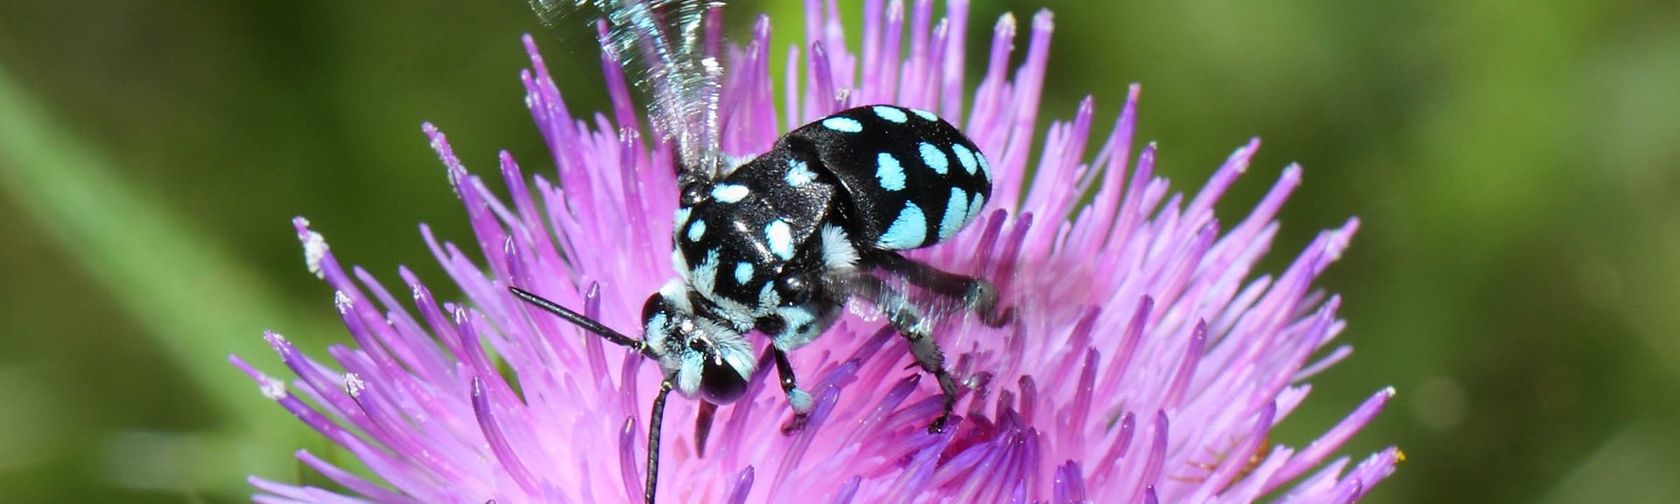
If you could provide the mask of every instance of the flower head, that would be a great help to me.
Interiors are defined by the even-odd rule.
[[[925,427],[941,411],[938,389],[909,369],[909,350],[885,323],[859,308],[791,359],[815,401],[805,428],[783,434],[791,409],[761,366],[740,401],[719,411],[703,454],[690,426],[699,403],[673,397],[666,415],[659,493],[668,502],[1091,501],[1245,502],[1273,494],[1288,502],[1343,502],[1356,499],[1391,472],[1401,453],[1390,447],[1353,465],[1333,452],[1380,411],[1393,390],[1381,390],[1315,441],[1301,448],[1272,445],[1267,433],[1307,397],[1306,379],[1350,353],[1332,342],[1345,326],[1336,314],[1340,299],[1311,289],[1313,279],[1341,254],[1358,221],[1321,233],[1281,274],[1253,276],[1252,270],[1277,233],[1276,213],[1302,175],[1291,165],[1252,212],[1228,225],[1215,218],[1213,205],[1246,169],[1259,141],[1238,148],[1203,187],[1187,198],[1154,174],[1155,146],[1133,153],[1137,86],[1110,130],[1093,139],[1093,102],[1086,98],[1072,120],[1053,123],[1040,141],[1035,128],[1052,24],[1048,12],[1033,17],[1023,64],[1007,73],[1017,21],[1007,14],[996,23],[985,76],[972,98],[964,94],[966,2],[954,1],[936,24],[930,1],[915,2],[907,31],[902,3],[868,2],[861,55],[847,50],[834,1],[809,13],[806,43],[790,53],[800,65],[780,102],[770,92],[768,21],[761,18],[747,47],[732,51],[722,102],[723,148],[736,156],[765,151],[780,132],[855,104],[890,103],[932,110],[961,126],[992,161],[994,209],[946,243],[912,255],[944,269],[992,279],[1018,315],[1007,327],[990,328],[969,316],[946,319],[934,331],[964,389],[953,428],[932,434]],[[236,356],[232,362],[259,382],[263,393],[358,459],[378,482],[300,450],[298,458],[339,485],[331,490],[251,478],[263,502],[606,502],[641,498],[649,398],[659,386],[658,366],[519,301],[507,287],[526,287],[615,328],[638,327],[641,302],[673,275],[669,250],[676,191],[670,145],[647,140],[623,77],[607,63],[612,115],[573,116],[528,37],[532,68],[522,74],[530,107],[557,171],[529,179],[506,151],[498,159],[507,199],[465,168],[436,127],[424,128],[472,222],[472,254],[421,229],[426,243],[468,300],[440,303],[414,273],[400,271],[411,298],[402,301],[368,272],[344,267],[306,220],[295,222],[311,271],[325,279],[356,346],[331,348],[332,363],[305,356],[277,333],[266,337],[296,378],[287,382],[267,376]],[[1033,142],[1042,141],[1042,155],[1028,159]]]

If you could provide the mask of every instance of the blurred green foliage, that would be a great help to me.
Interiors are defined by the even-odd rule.
[[[1391,383],[1401,392],[1385,414],[1344,451],[1355,455],[1399,443],[1409,459],[1369,502],[1672,502],[1680,499],[1680,399],[1680,49],[1680,3],[1650,0],[1338,2],[975,2],[970,56],[979,55],[996,14],[1053,8],[1057,29],[1043,117],[1067,117],[1086,92],[1095,96],[1103,123],[1117,111],[1127,82],[1143,83],[1141,137],[1161,141],[1161,172],[1192,188],[1231,150],[1255,134],[1266,139],[1253,173],[1227,199],[1224,216],[1251,205],[1285,162],[1303,162],[1308,180],[1283,215],[1284,232],[1268,265],[1276,269],[1317,231],[1357,214],[1365,221],[1354,248],[1323,284],[1344,296],[1354,357],[1314,380],[1315,394],[1278,435],[1296,444],[1329,425],[1367,394]],[[426,278],[441,278],[414,230],[424,220],[445,237],[467,236],[463,217],[417,127],[426,119],[443,126],[468,165],[485,172],[501,147],[524,159],[546,159],[520,100],[518,34],[535,31],[574,110],[600,110],[605,102],[589,32],[547,33],[521,2],[273,2],[28,0],[0,3],[0,400],[0,500],[8,502],[215,502],[243,500],[245,473],[301,478],[289,451],[323,447],[224,362],[235,351],[276,372],[259,332],[271,327],[314,349],[346,339],[331,318],[329,291],[305,272],[288,218],[309,215],[341,256],[388,278],[404,263]],[[736,5],[734,24],[750,20],[743,12],[774,10],[779,48],[797,39],[797,5]]]

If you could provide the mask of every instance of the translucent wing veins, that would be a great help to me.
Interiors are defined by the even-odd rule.
[[[660,139],[670,142],[676,150],[679,162],[678,173],[684,179],[715,180],[726,166],[719,147],[719,84],[723,69],[717,57],[721,0],[529,0],[532,7],[549,26],[558,26],[565,15],[591,4],[603,19],[600,40],[603,49],[612,53],[632,83],[650,95],[648,110],[650,124]]]

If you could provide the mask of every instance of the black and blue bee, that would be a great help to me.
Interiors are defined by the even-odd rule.
[[[683,199],[675,217],[673,261],[680,276],[646,301],[643,330],[665,369],[674,373],[676,390],[720,405],[738,399],[755,367],[751,346],[740,337],[754,329],[770,337],[783,388],[796,412],[803,414],[811,407],[811,397],[798,388],[785,353],[808,344],[833,324],[848,298],[859,295],[875,303],[914,346],[918,364],[936,375],[946,393],[947,415],[956,390],[942,368],[922,313],[886,280],[897,276],[990,314],[997,295],[985,282],[940,271],[898,255],[898,251],[926,247],[950,238],[977,217],[990,195],[991,181],[987,160],[961,132],[929,112],[884,105],[854,108],[806,125],[782,137],[769,152],[747,163],[716,183],[697,181],[682,188]],[[933,423],[936,430],[946,421],[943,415]]]
[[[796,415],[785,429],[799,429],[813,404],[812,396],[800,388],[786,353],[811,343],[835,323],[850,298],[868,300],[909,343],[918,366],[935,377],[943,395],[943,412],[931,422],[930,431],[943,430],[956,400],[956,384],[943,367],[943,355],[930,334],[937,316],[948,307],[975,312],[985,324],[999,326],[1011,319],[1011,311],[997,307],[998,291],[983,279],[950,273],[902,256],[899,252],[935,245],[954,236],[977,218],[991,197],[992,175],[986,157],[960,130],[928,111],[885,104],[852,108],[807,124],[779,138],[767,152],[727,172],[699,168],[717,149],[680,146],[687,139],[717,136],[691,130],[665,133],[685,154],[678,171],[681,201],[674,217],[672,258],[677,275],[644,303],[641,339],[625,336],[571,310],[513,286],[512,292],[529,302],[658,362],[665,376],[654,402],[650,425],[646,500],[654,500],[663,409],[670,390],[701,401],[699,447],[702,452],[714,407],[740,399],[756,369],[774,359],[783,391]],[[756,331],[772,340],[759,357],[746,335]],[[630,38],[644,45],[662,43],[658,32],[632,33]],[[655,101],[704,88],[656,89]],[[700,128],[673,117],[664,117],[668,128]],[[932,304],[910,295],[909,286],[938,301]],[[666,106],[668,115],[682,108]]]

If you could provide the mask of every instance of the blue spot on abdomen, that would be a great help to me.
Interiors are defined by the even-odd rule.
[[[882,188],[891,191],[899,191],[905,189],[905,174],[899,161],[888,152],[880,152],[877,157],[877,169],[876,176]]]
[[[944,152],[937,147],[927,142],[921,142],[918,147],[920,156],[924,163],[940,175],[945,175],[948,173],[949,159]]]
[[[915,203],[906,203],[905,207],[899,214],[896,219],[880,237],[877,243],[884,248],[901,250],[920,247],[926,239],[928,228],[928,223],[924,213]]]
[[[835,116],[824,119],[820,123],[827,128],[836,131],[850,133],[862,132],[863,127],[862,123],[852,118],[840,116]]]

